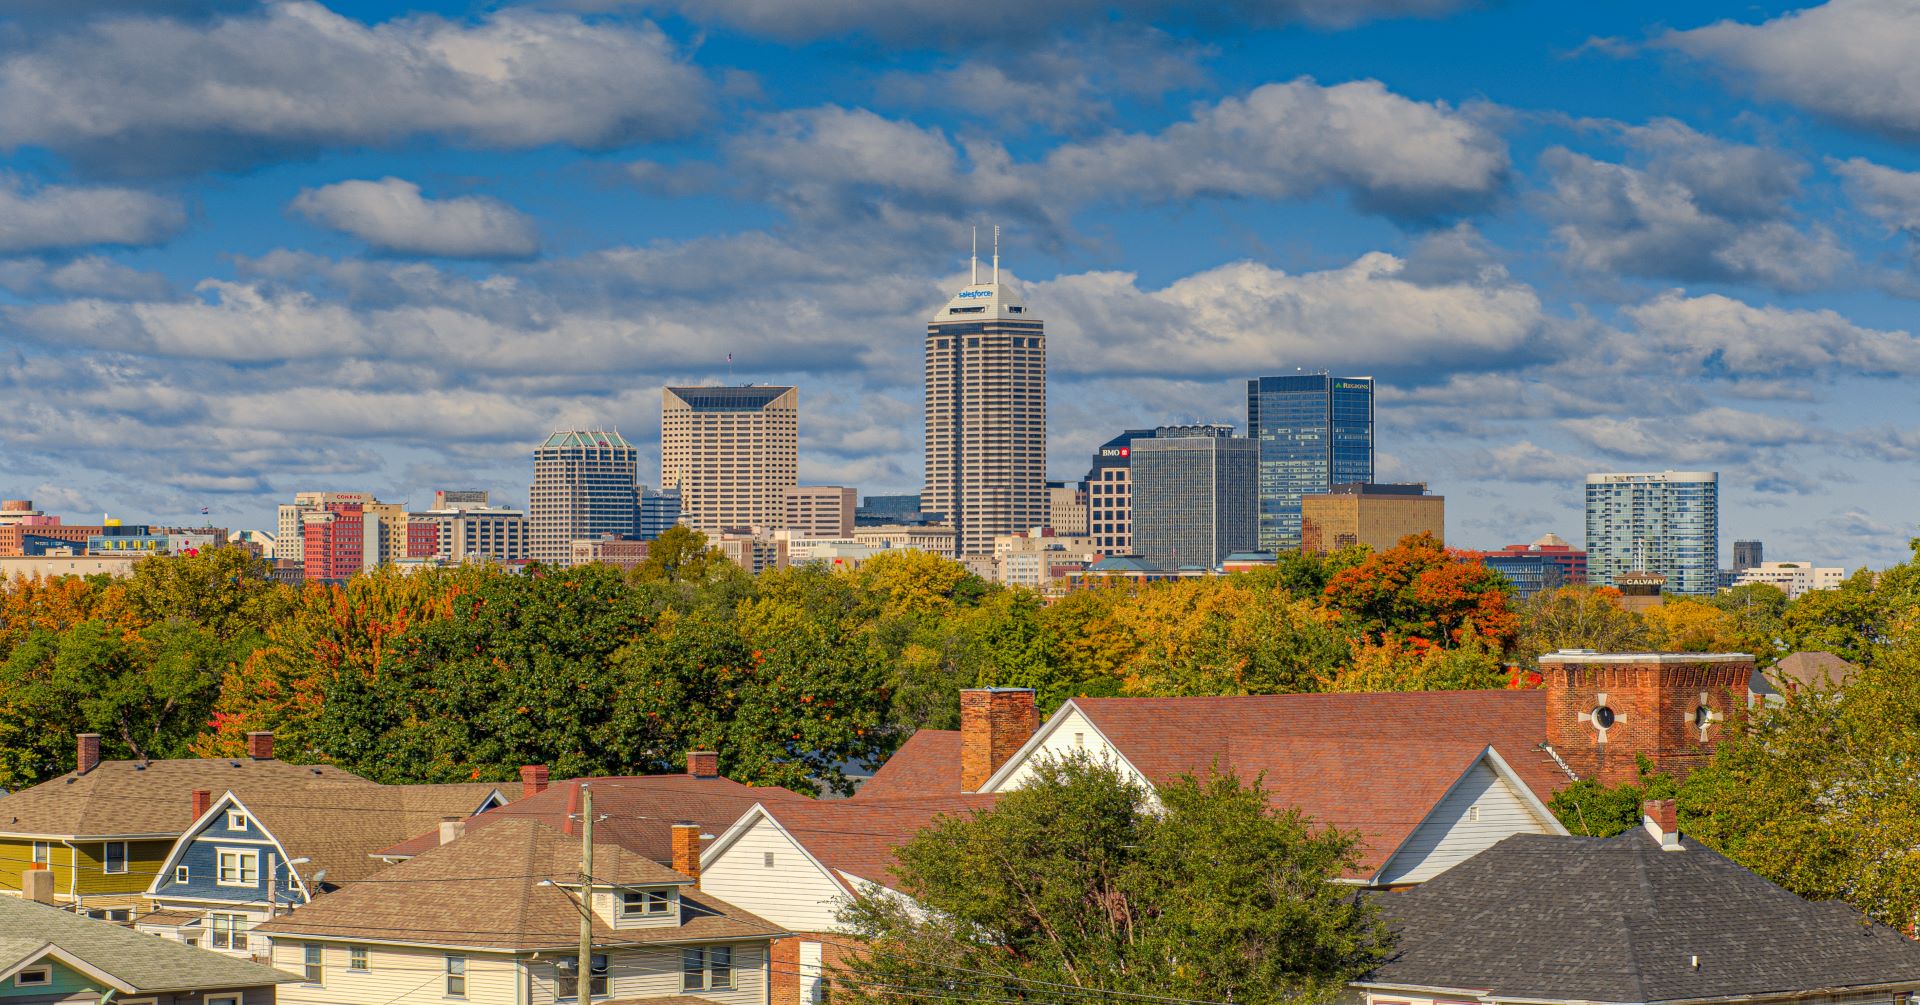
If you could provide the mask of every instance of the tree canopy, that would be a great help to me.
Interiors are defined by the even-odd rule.
[[[982,998],[1018,999],[1045,985],[1257,1004],[1330,1002],[1353,979],[1384,958],[1390,943],[1373,904],[1351,887],[1333,882],[1355,862],[1355,838],[1270,806],[1260,784],[1226,775],[1181,779],[1152,795],[1109,765],[1080,757],[1040,763],[1031,782],[973,815],[942,818],[898,850],[897,883],[924,911],[885,896],[860,897],[843,909],[841,920],[868,948],[836,977],[835,996],[861,1002],[892,1001],[894,991],[949,986],[957,974]]]

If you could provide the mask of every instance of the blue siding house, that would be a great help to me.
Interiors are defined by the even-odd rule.
[[[371,853],[430,832],[458,833],[465,818],[506,803],[508,789],[488,783],[378,786],[318,784],[292,784],[279,793],[250,790],[245,799],[230,790],[214,800],[204,791],[195,793],[195,819],[173,845],[146,892],[155,910],[136,919],[136,929],[234,956],[264,956],[267,947],[248,934],[254,926],[387,866]]]

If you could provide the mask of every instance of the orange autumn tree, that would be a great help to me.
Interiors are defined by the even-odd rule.
[[[1388,639],[1423,640],[1441,649],[1460,647],[1471,638],[1496,652],[1504,652],[1513,642],[1518,626],[1505,581],[1476,557],[1446,549],[1437,538],[1425,533],[1404,538],[1394,547],[1367,557],[1364,561],[1335,575],[1323,592],[1327,606],[1342,615],[1366,643],[1385,643]]]

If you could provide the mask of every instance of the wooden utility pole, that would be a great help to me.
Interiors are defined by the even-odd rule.
[[[589,785],[583,782],[580,787],[581,795],[581,905],[582,909],[579,946],[576,1000],[581,1005],[587,1005],[591,1000],[593,892],[593,849],[592,845],[593,821],[592,797]]]

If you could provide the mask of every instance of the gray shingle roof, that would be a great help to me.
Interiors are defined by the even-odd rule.
[[[140,992],[219,990],[266,986],[299,980],[280,971],[102,921],[89,919],[55,908],[14,897],[0,896],[0,966],[21,962],[20,955],[49,942]]]
[[[1840,903],[1806,901],[1688,839],[1682,851],[1664,851],[1642,827],[1608,839],[1519,835],[1510,838],[1412,891],[1380,895],[1379,902],[1399,941],[1396,955],[1366,980],[1371,983],[1490,991],[1495,997],[1644,1003],[1911,982],[1920,986],[1920,946]]]

